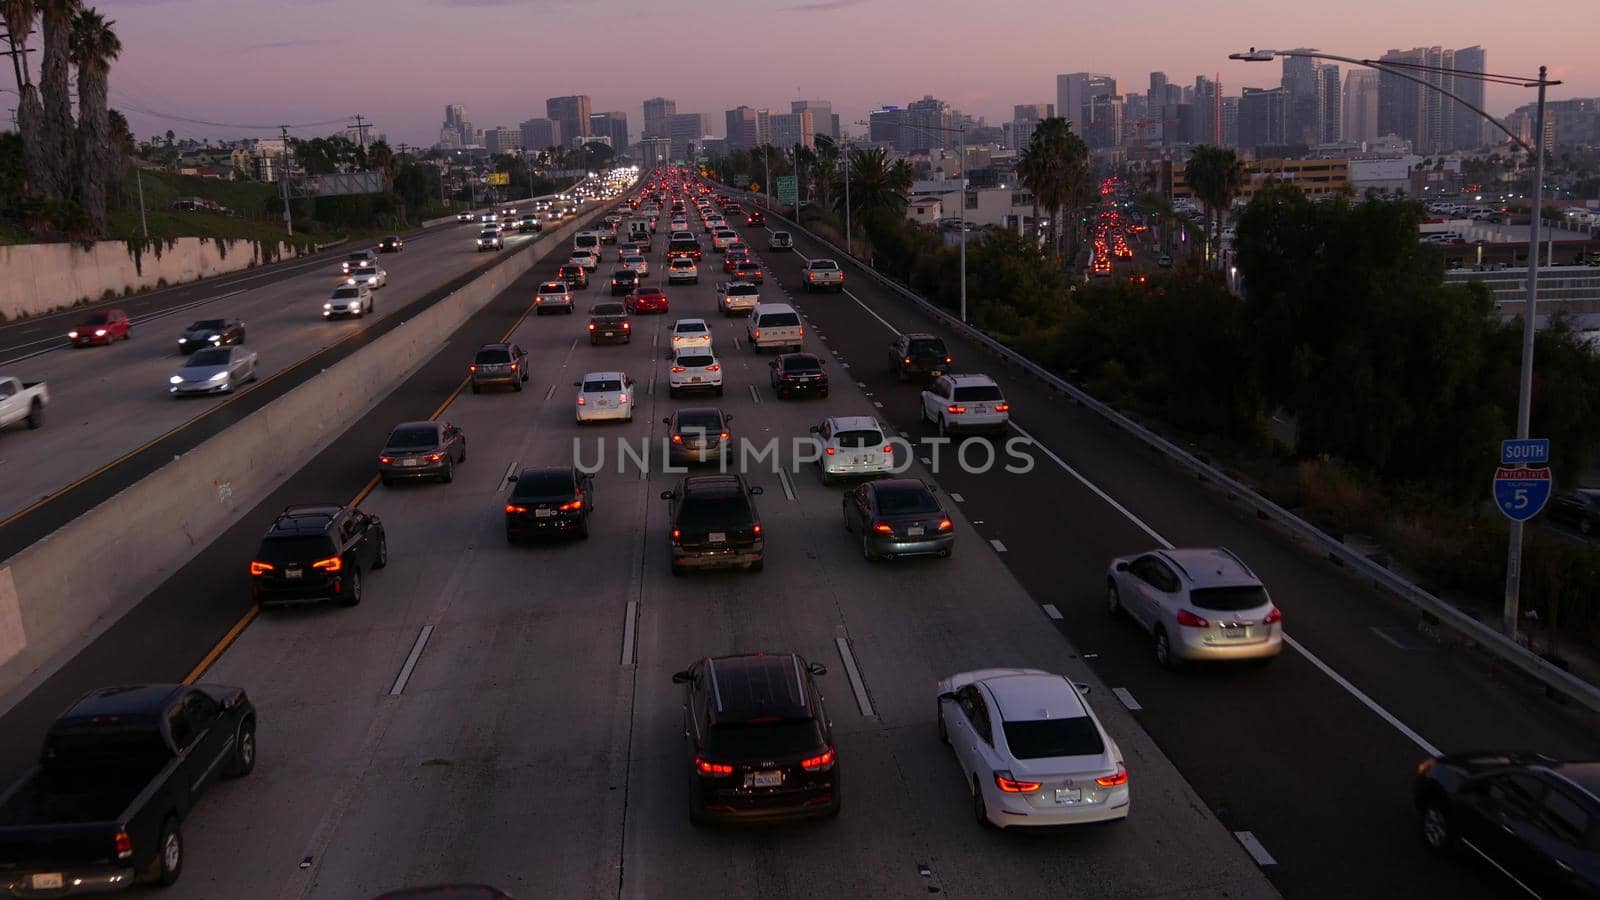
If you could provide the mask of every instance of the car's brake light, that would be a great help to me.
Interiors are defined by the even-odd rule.
[[[341,571],[343,567],[342,557],[335,556],[313,562],[311,566],[314,569],[318,569],[326,572],[333,573]]]
[[[1128,784],[1128,774],[1124,766],[1119,763],[1116,772],[1112,775],[1101,777],[1095,779],[1097,786],[1109,788]]]
[[[962,414],[966,412],[966,408],[961,405],[949,405],[947,408],[947,412],[951,414]]]
[[[559,506],[559,511],[579,511],[582,507],[582,499],[581,498],[564,503]]]
[[[259,576],[275,570],[275,566],[265,562],[255,561],[250,562],[250,574],[253,576]]]
[[[686,370],[686,368],[682,366],[675,366],[671,367],[671,373],[684,373]]]
[[[822,754],[801,760],[802,769],[809,772],[822,772],[831,769],[836,759],[836,750],[830,746]]]
[[[511,504],[507,504],[505,507],[505,512],[509,514],[518,514],[528,512],[527,508],[519,505]]]
[[[950,364],[952,362],[952,358],[948,356],[944,358],[944,360],[946,364]]]
[[[837,452],[835,448],[831,447],[827,447],[824,451],[826,455],[831,456],[836,455]]]
[[[469,364],[469,373],[475,373],[478,367],[474,364]]]
[[[877,523],[873,525],[873,531],[880,534],[893,534],[893,527],[887,523]]]
[[[627,322],[623,322],[621,327],[625,330],[631,330],[631,323]]]
[[[752,531],[754,536],[759,537],[762,535],[762,527],[759,523],[752,525]]]
[[[1001,771],[994,772],[994,779],[997,785],[1003,792],[1012,793],[1031,793],[1037,791],[1041,786],[1041,782],[1019,780],[1014,778],[1009,771]]]
[[[904,363],[907,364],[911,364],[913,360],[909,357],[905,357],[907,358],[904,358]]]
[[[1176,616],[1177,623],[1181,626],[1203,628],[1209,627],[1209,621],[1193,613],[1186,609],[1180,609]]]
[[[720,439],[724,441],[728,440],[731,434],[727,431],[723,431],[719,433]]]
[[[586,406],[586,400],[581,394],[577,399],[577,406]]]
[[[673,434],[671,437],[671,442],[675,444],[681,444],[683,441],[681,434]]]
[[[1264,624],[1275,624],[1281,622],[1283,618],[1281,610],[1274,606],[1269,612],[1263,620]]]
[[[996,412],[1009,412],[1009,403],[1002,402],[995,405],[993,410]]]
[[[675,543],[681,539],[681,531],[678,529],[673,529],[671,532],[671,538]]]
[[[593,324],[592,322],[588,324],[588,330],[593,331],[594,331],[596,327],[594,323]]]
[[[713,364],[706,367],[706,371],[713,372],[720,371],[720,365]]]
[[[426,456],[426,460],[432,462],[443,461],[443,453],[434,453]]]
[[[733,766],[729,764],[715,763],[698,756],[695,757],[695,767],[698,774],[710,777],[729,776],[733,775]]]
[[[759,339],[761,335],[760,329],[753,330],[753,336],[755,339]]]
[[[132,857],[133,853],[133,844],[130,836],[127,831],[123,829],[119,829],[114,836],[114,848],[118,859],[128,859]]]
[[[953,527],[953,521],[947,517],[946,518],[942,518],[938,525],[938,531],[942,532],[951,530]]]

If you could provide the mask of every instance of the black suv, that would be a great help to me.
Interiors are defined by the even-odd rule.
[[[841,807],[839,767],[831,727],[813,677],[826,674],[826,669],[793,653],[735,655],[704,659],[673,676],[673,682],[686,685],[685,732],[689,737],[690,821],[699,826],[718,820],[759,820],[837,816]]]
[[[613,272],[610,282],[612,296],[629,293],[639,286],[640,280],[637,272],[632,269],[618,269]]]
[[[680,480],[676,489],[663,492],[661,498],[670,502],[671,573],[677,576],[692,568],[741,567],[753,572],[760,572],[764,563],[764,538],[759,518],[751,497],[762,493],[762,487],[748,485],[742,475],[735,474],[689,475]]]
[[[593,477],[570,466],[528,468],[509,478],[514,486],[505,506],[506,539],[511,544],[524,537],[537,534],[570,534],[580,539],[588,538],[588,519],[593,509]]]
[[[570,286],[582,289],[586,289],[589,285],[588,269],[580,265],[563,265],[558,270],[557,277]]]
[[[812,353],[796,352],[779,355],[769,363],[771,387],[781,400],[799,394],[812,394],[824,398],[829,396],[829,379],[821,359]]]
[[[935,378],[951,371],[952,358],[944,342],[935,335],[924,333],[908,333],[900,336],[889,347],[889,368],[901,381],[912,377]]]
[[[388,555],[384,528],[378,517],[350,507],[328,504],[288,506],[270,527],[250,565],[252,598],[261,604],[331,600],[345,606],[355,606],[361,601],[363,570],[384,568]]]

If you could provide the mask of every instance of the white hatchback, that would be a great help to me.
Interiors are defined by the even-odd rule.
[[[649,274],[649,264],[646,258],[641,255],[632,255],[622,258],[620,265],[625,269],[630,269],[636,272],[641,278]]]
[[[829,417],[809,430],[815,435],[818,452],[818,464],[823,484],[830,484],[836,478],[860,476],[870,477],[893,474],[896,470],[893,448],[888,441],[888,431],[875,418],[864,416]]]
[[[633,382],[623,371],[587,373],[580,382],[573,383],[579,389],[575,406],[575,419],[578,424],[595,421],[612,420],[633,421]]]
[[[712,333],[705,320],[698,318],[678,319],[674,324],[671,338],[673,351],[691,347],[699,347],[709,349],[712,345]]]
[[[685,392],[705,390],[714,392],[718,397],[724,394],[722,369],[709,343],[703,346],[678,347],[669,374],[669,396],[676,398]]]

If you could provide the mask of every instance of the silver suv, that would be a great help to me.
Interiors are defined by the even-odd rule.
[[[1271,660],[1282,648],[1282,616],[1259,579],[1238,556],[1225,548],[1159,550],[1113,560],[1107,574],[1107,608],[1113,616],[1128,615],[1152,634],[1155,659],[1163,667],[1173,668],[1186,661],[1255,659]]]

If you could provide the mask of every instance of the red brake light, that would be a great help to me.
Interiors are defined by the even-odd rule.
[[[798,333],[803,336],[805,332],[804,326],[800,327]]]
[[[720,365],[714,364],[706,367],[706,370],[712,372],[716,371],[720,371]]]
[[[832,447],[829,447],[824,450],[825,454],[831,456],[837,453],[836,449]]]
[[[528,511],[526,507],[512,504],[507,504],[504,511],[508,514],[513,514],[524,513]]]
[[[730,433],[726,431],[719,432],[720,439],[724,441],[728,440],[730,436]]]
[[[1026,781],[1014,779],[1008,771],[998,771],[994,773],[994,778],[997,785],[1003,792],[1012,793],[1031,793],[1038,790],[1041,786],[1041,782]]]
[[[268,563],[253,560],[250,564],[250,574],[253,576],[259,576],[275,570],[275,566]]]
[[[761,335],[760,329],[756,329],[753,333],[753,338],[759,339]]]
[[[880,534],[892,534],[893,530],[892,526],[886,523],[877,523],[873,525],[873,531]]]
[[[1177,614],[1176,619],[1177,623],[1181,626],[1201,628],[1208,628],[1210,623],[1205,619],[1198,616],[1186,609],[1180,609]]]
[[[331,573],[341,572],[343,567],[342,558],[336,556],[312,562],[312,568]]]
[[[622,322],[622,326],[624,330],[631,330],[631,323],[627,322]]]
[[[949,405],[947,408],[947,412],[951,414],[962,414],[966,412],[966,407],[959,405]]]
[[[681,540],[681,531],[678,529],[673,529],[671,533],[671,539],[675,542]]]
[[[996,412],[1009,412],[1009,404],[1003,402],[995,405],[994,410]]]
[[[119,830],[114,837],[114,846],[116,853],[117,859],[128,859],[132,857],[133,851],[133,846],[131,838],[126,830]]]
[[[831,769],[836,759],[836,750],[830,746],[822,754],[801,760],[801,764],[804,770],[811,772],[821,772]]]
[[[671,372],[676,373],[682,373],[686,371],[686,368],[682,366],[671,366]]]
[[[426,460],[432,462],[443,461],[443,453],[434,453],[426,456]]]
[[[586,402],[585,398],[581,395],[577,399],[577,406],[585,406]]]
[[[1264,624],[1275,624],[1281,622],[1283,618],[1281,610],[1274,606],[1269,612],[1263,620]]]
[[[696,755],[695,762],[695,767],[698,774],[710,777],[729,776],[733,775],[733,766],[729,764],[714,763]]]
[[[948,364],[952,363],[952,358],[948,356],[944,360],[946,364]]]
[[[905,364],[910,364],[912,363],[912,359],[908,357],[903,359]]]
[[[752,525],[753,534],[759,538],[762,534],[762,527],[759,523]]]
[[[594,323],[589,323],[588,328],[588,330],[593,331],[594,331],[596,327]]]
[[[394,458],[390,456],[380,456],[380,464],[389,464],[393,462]]]
[[[947,517],[946,518],[942,518],[938,525],[938,531],[942,532],[951,530],[953,527],[953,521]]]
[[[1128,784],[1128,774],[1124,766],[1120,762],[1115,773],[1108,776],[1096,778],[1096,784],[1103,788],[1116,787]]]
[[[582,502],[581,498],[561,504],[559,508],[562,511],[579,511],[582,507]]]
[[[681,444],[683,441],[681,434],[673,434],[671,437],[671,442],[675,444]]]
[[[476,364],[470,364],[469,367],[469,373],[475,373],[477,368]]]

